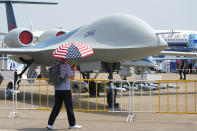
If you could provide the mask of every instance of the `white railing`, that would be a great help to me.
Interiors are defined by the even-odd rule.
[[[152,81],[142,80],[140,81],[134,81],[132,85],[133,94],[132,95],[134,101],[133,104],[133,112],[156,112],[156,108],[154,108],[155,103],[153,103],[153,98],[152,93],[157,94],[158,86],[156,88],[156,84],[154,88],[154,85],[155,81]],[[157,102],[156,103],[157,105]]]
[[[36,86],[34,86],[37,82],[34,83],[34,85],[27,83],[27,80],[37,80],[35,79],[20,79],[21,81],[19,90],[17,90],[18,86],[17,83],[16,86],[14,91],[14,86],[12,89],[8,89],[7,86],[9,82],[12,82],[14,84],[13,80],[9,79],[4,79],[1,85],[1,103],[5,102],[3,103],[5,104],[0,104],[0,109],[12,109],[13,100],[15,100],[16,100],[15,105],[16,105],[16,109],[36,109],[36,107],[34,107],[34,98],[35,92],[34,94],[34,89],[32,89]],[[15,99],[13,97],[14,94],[17,94]],[[28,102],[27,99],[27,95],[28,97]],[[30,93],[30,97],[29,99],[29,95]],[[18,103],[20,100],[20,104]],[[16,82],[16,83],[19,81],[19,80]],[[28,105],[30,106],[27,106]]]
[[[0,104],[0,109],[12,109],[13,101],[12,97],[13,99],[13,94],[11,94],[12,93],[8,91],[7,86],[9,82],[13,82],[13,80],[11,79],[4,79],[1,84],[0,89],[1,95],[0,93],[1,96],[0,97],[3,101],[0,102],[3,104]],[[9,97],[8,99],[8,93],[9,95],[10,93]]]

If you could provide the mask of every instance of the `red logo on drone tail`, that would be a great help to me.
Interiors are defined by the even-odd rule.
[[[10,31],[11,30],[15,28],[14,24],[10,24],[9,27]]]

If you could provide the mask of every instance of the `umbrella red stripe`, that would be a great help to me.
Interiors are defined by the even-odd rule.
[[[83,54],[82,57],[88,56],[89,55],[94,53],[85,53],[87,54]]]
[[[80,53],[82,54],[89,53],[93,53],[93,51],[91,50],[87,50]]]
[[[59,51],[58,49],[54,51],[56,52],[54,53],[59,54],[64,54],[68,51]]]
[[[93,52],[89,47],[88,49],[80,51],[81,53],[89,51]]]
[[[76,43],[76,44],[79,48],[80,53],[81,52],[82,57],[84,57],[88,55],[93,54],[93,52],[89,47],[89,46],[82,43]]]
[[[85,45],[87,46],[83,46],[79,47],[79,51],[81,51],[89,49],[89,46]]]
[[[53,57],[58,58],[65,58],[65,56],[57,55],[53,55]]]
[[[59,53],[67,53],[67,50],[61,50],[57,49],[56,52]]]
[[[81,52],[82,52],[86,50],[89,50],[89,48],[82,48],[78,50]]]
[[[93,52],[91,50],[87,50],[82,52],[80,53],[82,54],[90,52]]]
[[[67,51],[63,50],[55,50],[58,52],[67,53]]]
[[[88,53],[81,56],[84,57],[89,55],[93,54],[95,53]]]
[[[87,51],[80,54],[83,56],[85,55],[85,56],[90,54],[94,54],[92,50],[89,51]]]
[[[67,50],[69,48],[67,47],[60,47],[57,49],[63,50]]]
[[[82,54],[88,52],[93,52],[90,50],[85,50],[80,53]]]

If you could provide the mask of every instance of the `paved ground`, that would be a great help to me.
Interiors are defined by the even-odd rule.
[[[167,131],[193,131],[197,129],[197,114],[167,114],[147,113],[136,113],[136,120],[131,123],[126,123],[126,116],[129,114],[123,113],[110,113],[82,112],[75,112],[77,123],[83,125],[81,131]],[[46,130],[45,127],[47,123],[48,118],[50,111],[30,110],[19,110],[21,117],[18,119],[8,119],[9,114],[12,110],[1,110],[0,115],[0,130],[18,130],[33,131],[37,131]],[[59,115],[54,125],[56,126],[58,130],[68,130],[68,125],[66,113],[63,110]]]

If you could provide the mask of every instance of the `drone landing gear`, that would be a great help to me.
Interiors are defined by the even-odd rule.
[[[113,87],[113,80],[112,82],[113,78],[114,66],[116,66],[112,63],[107,63],[106,66],[109,74],[108,79],[110,80],[109,83],[109,88],[107,92],[107,98],[108,108],[119,108],[119,103],[116,103],[117,90],[114,88]]]
[[[25,72],[31,65],[33,63],[33,59],[29,60],[26,60],[22,58],[20,58],[21,60],[22,61],[28,65],[26,66],[25,67],[20,74],[16,74],[18,73],[15,71],[14,78],[14,90],[16,87],[16,83],[18,85],[17,87],[17,91],[19,89],[20,85],[19,85],[21,81],[20,78],[21,80],[22,76]]]

